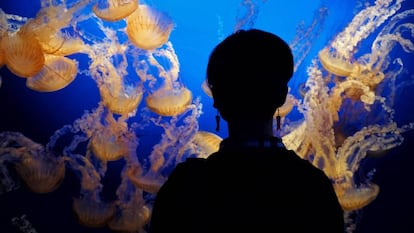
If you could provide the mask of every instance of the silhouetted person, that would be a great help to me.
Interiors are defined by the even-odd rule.
[[[282,106],[288,92],[288,82],[293,74],[293,57],[289,46],[278,36],[261,30],[251,29],[237,31],[215,47],[210,56],[207,69],[207,81],[212,92],[215,107],[228,125],[228,137],[221,142],[219,151],[210,155],[207,159],[193,158],[177,165],[156,196],[150,226],[150,233],[169,232],[190,232],[194,233],[207,232],[227,232],[231,233],[246,232],[252,233],[271,232],[309,232],[344,233],[343,213],[330,180],[325,173],[283,146],[281,139],[274,136],[274,114],[278,107]]]

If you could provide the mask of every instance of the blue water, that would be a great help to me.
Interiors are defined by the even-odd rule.
[[[318,52],[346,27],[356,13],[372,2],[335,0],[331,1],[308,1],[304,0],[286,1],[238,1],[234,0],[220,1],[183,1],[149,0],[140,2],[153,6],[169,15],[176,24],[169,38],[179,59],[180,69],[179,78],[185,86],[192,91],[194,98],[200,98],[202,105],[202,113],[198,120],[200,130],[213,132],[223,138],[227,136],[225,124],[222,120],[221,132],[215,132],[215,117],[216,111],[212,106],[212,100],[201,88],[205,75],[206,66],[209,54],[216,44],[233,31],[244,19],[248,20],[240,28],[254,27],[270,31],[279,35],[291,44],[300,33],[298,27],[303,24],[302,34],[305,29],[313,28],[309,36],[301,40],[302,45],[307,44],[306,56],[301,61],[290,83],[291,93],[299,97],[299,86],[307,80],[306,69]],[[28,89],[25,84],[25,79],[16,76],[4,66],[0,70],[1,81],[0,94],[0,131],[16,131],[41,144],[46,144],[55,131],[81,117],[84,112],[96,108],[100,99],[99,91],[93,79],[80,73],[71,84],[59,91],[48,93],[41,93]],[[368,161],[364,166],[377,169],[372,181],[380,186],[381,190],[376,200],[361,211],[357,221],[357,232],[391,232],[402,233],[414,232],[414,208],[412,179],[414,174],[410,165],[414,162],[413,151],[414,133],[411,131],[404,134],[405,142],[400,146],[390,150],[386,156]],[[86,228],[77,223],[71,210],[71,199],[79,189],[75,176],[68,171],[61,188],[49,194],[34,194],[23,187],[0,196],[0,233],[25,232],[12,224],[11,218],[26,215],[28,220],[39,233],[56,232],[110,232],[107,228]],[[413,96],[414,85],[409,85],[398,93],[399,97],[394,104],[396,112],[395,121],[401,124],[414,123]],[[35,16],[41,5],[39,1],[31,0],[1,0],[0,7],[5,13],[30,18]],[[136,133],[141,140],[139,154],[149,154],[153,145],[158,141],[161,133],[159,127],[151,126]],[[405,69],[398,79],[405,80],[414,80],[414,54],[404,52],[401,47],[397,46],[389,55],[404,58]],[[108,176],[103,179],[105,186],[104,192],[111,196],[120,178]],[[70,55],[77,60],[81,68],[87,69],[89,60],[87,55]],[[360,54],[369,50],[373,39],[372,35],[361,43],[359,48]],[[400,10],[414,9],[414,1],[406,0]],[[95,29],[86,24],[82,24],[81,31],[93,33]],[[116,165],[107,172],[111,174],[119,174],[121,167]],[[243,2],[251,3],[254,8],[251,14],[247,14],[247,7]],[[293,120],[300,119],[300,114],[296,110],[289,116]],[[129,121],[141,121],[140,115],[138,114]],[[146,108],[143,100],[139,110]],[[298,60],[303,52],[295,54]],[[410,17],[407,21],[412,23],[414,19]]]

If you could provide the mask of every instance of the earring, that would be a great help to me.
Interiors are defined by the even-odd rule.
[[[277,130],[280,130],[281,128],[281,119],[279,111],[279,107],[277,110],[276,122],[277,124]]]
[[[220,128],[220,120],[221,118],[218,110],[217,109],[217,113],[215,117],[216,121],[216,132],[219,132]]]

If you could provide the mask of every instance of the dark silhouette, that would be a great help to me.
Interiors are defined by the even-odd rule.
[[[188,159],[176,167],[157,194],[149,227],[150,233],[169,232],[227,232],[231,233],[244,232],[254,233],[259,232],[316,232],[339,233],[344,232],[344,222],[343,213],[330,180],[325,173],[283,146],[281,139],[274,136],[273,120],[275,111],[284,103],[288,90],[288,83],[293,73],[293,55],[288,45],[276,35],[257,29],[237,31],[218,44],[210,56],[207,69],[207,80],[214,99],[214,106],[228,125],[229,136],[221,142],[219,151],[211,155],[206,159],[196,158]]]

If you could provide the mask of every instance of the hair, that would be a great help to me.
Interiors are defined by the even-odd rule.
[[[228,119],[232,117],[239,117],[260,118],[272,116],[277,108],[283,104],[287,95],[288,83],[293,74],[294,66],[293,55],[289,46],[283,39],[272,33],[257,29],[250,29],[237,31],[226,38],[214,48],[210,55],[207,67],[207,82],[212,92],[214,100],[214,105],[220,112],[224,119]]]

